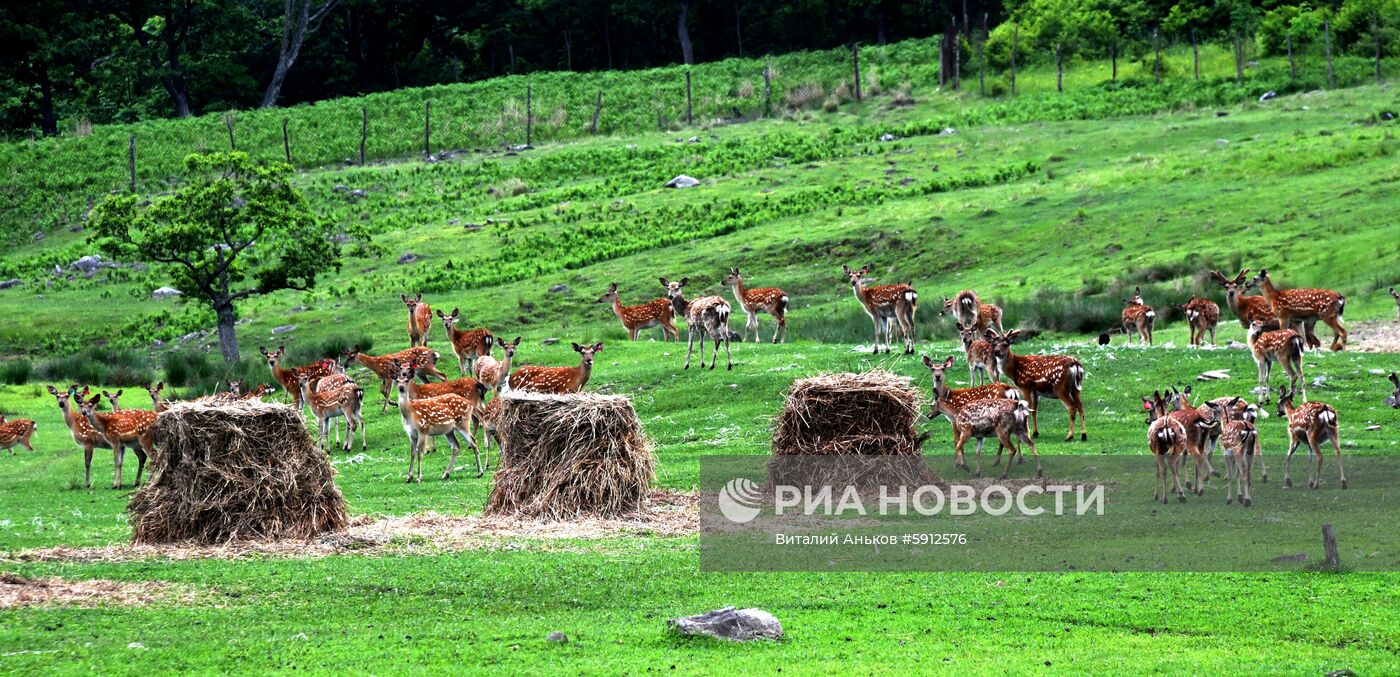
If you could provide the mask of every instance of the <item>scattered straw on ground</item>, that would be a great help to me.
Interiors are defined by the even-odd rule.
[[[1349,334],[1347,349],[1359,352],[1384,352],[1389,353],[1400,352],[1400,321],[1382,321],[1378,322],[1366,322],[1346,323]],[[1329,340],[1330,328],[1325,328],[1319,324],[1317,328],[1319,337],[1324,339],[1324,350]]]
[[[408,552],[431,553],[486,549],[569,549],[564,540],[594,541],[628,536],[677,537],[699,533],[698,493],[652,489],[636,512],[610,518],[584,517],[570,520],[546,521],[511,515],[489,516],[456,516],[431,513],[374,519],[366,516],[356,517],[346,529],[322,535],[310,541],[235,541],[220,545],[176,544],[41,548],[0,555],[0,561],[26,562],[43,561],[115,562],[145,560],[233,559],[246,556],[315,557],[350,554],[373,555]]]
[[[0,609],[47,605],[74,605],[88,607],[103,605],[139,606],[156,601],[178,597],[168,584],[160,582],[145,582],[133,583],[99,579],[89,580],[67,580],[55,577],[29,579],[10,572],[0,572]]]

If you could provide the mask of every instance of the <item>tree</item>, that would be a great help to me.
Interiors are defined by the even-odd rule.
[[[229,364],[240,360],[235,330],[236,304],[246,298],[286,289],[309,290],[323,272],[340,269],[341,248],[329,223],[317,217],[290,183],[293,168],[283,163],[255,164],[241,151],[187,156],[185,163],[190,179],[173,193],[145,203],[136,195],[108,195],[93,212],[91,238],[112,258],[139,259],[163,266],[185,298],[197,298],[214,309],[222,354]]]
[[[680,0],[680,8],[678,14],[678,35],[683,57],[683,61],[687,65],[695,64],[693,48],[687,25],[687,17],[690,6],[690,0]]]
[[[338,4],[340,0],[324,0],[312,11],[313,0],[285,0],[282,22],[281,39],[277,62],[260,106],[266,108],[275,107],[288,72],[299,56],[303,43],[308,35],[316,32],[325,18]]]
[[[162,85],[171,98],[177,118],[190,116],[193,111],[182,61],[184,50],[201,8],[196,1],[133,0],[111,6],[110,12],[131,31],[131,36],[146,54]]]
[[[48,3],[7,3],[0,7],[0,43],[7,47],[0,52],[0,72],[26,88],[22,119],[26,125],[32,122],[36,108],[42,134],[50,136],[58,134],[57,100],[64,95],[73,95],[84,78],[92,60],[103,51],[104,39],[111,39],[110,22],[103,17],[86,14],[80,0],[54,0]],[[30,104],[31,95],[37,100]]]

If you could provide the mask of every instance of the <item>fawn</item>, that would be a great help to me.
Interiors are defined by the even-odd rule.
[[[728,327],[728,320],[731,310],[727,302],[717,296],[707,296],[688,301],[684,298],[683,288],[688,282],[688,276],[676,282],[669,282],[664,278],[659,278],[666,288],[675,310],[686,318],[688,333],[688,350],[684,369],[688,369],[690,365],[696,334],[700,335],[702,358],[701,365],[703,369],[703,353],[705,345],[705,336],[709,335],[714,340],[714,345],[710,370],[715,368],[719,346],[722,340],[726,351],[727,369],[732,370],[732,356],[730,350],[730,341],[733,334]]]
[[[1139,339],[1139,343],[1153,344],[1153,334],[1156,314],[1154,309],[1143,302],[1139,287],[1135,287],[1133,297],[1122,300],[1125,305],[1121,315],[1121,321],[1129,344],[1135,331]]]
[[[933,418],[941,414],[947,416],[954,425],[955,443],[958,435],[956,424],[958,414],[974,403],[992,399],[1017,400],[1020,394],[1014,387],[1002,385],[998,383],[959,389],[951,389],[947,386],[946,373],[955,360],[951,355],[942,363],[936,362],[924,355],[922,361],[930,371],[934,387],[934,401],[928,417]],[[1003,441],[999,446],[996,459],[992,467],[999,465],[1002,451],[1007,448],[1007,442]],[[1008,470],[1013,457],[1018,462],[1024,462],[1024,456],[1017,454],[1014,448],[1008,459]],[[959,453],[955,464],[966,469],[965,461]],[[980,448],[981,442],[979,437],[978,462],[978,471],[980,475]],[[979,409],[968,414],[985,414],[990,413]],[[1006,431],[1008,435],[1015,432],[1014,426]],[[1036,453],[1037,464],[1039,477],[1039,461]],[[1024,431],[1024,420],[1020,426]],[[1031,441],[1033,453],[1035,448]]]
[[[1295,406],[1293,401],[1294,395],[1287,387],[1281,386],[1277,403],[1277,414],[1287,418],[1289,447],[1285,461],[1285,487],[1292,487],[1289,469],[1293,455],[1300,444],[1306,443],[1309,450],[1309,488],[1319,489],[1323,456],[1319,444],[1324,440],[1330,440],[1334,448],[1339,470],[1341,489],[1348,487],[1342,462],[1339,439],[1339,424],[1337,412],[1331,405],[1320,402],[1308,402]]]
[[[1208,299],[1200,297],[1192,297],[1181,309],[1188,322],[1190,336],[1189,341],[1190,345],[1199,347],[1203,343],[1205,335],[1209,331],[1211,344],[1216,346],[1216,331],[1219,318],[1219,306]]]
[[[345,351],[343,355],[345,365],[356,362],[370,370],[380,381],[379,389],[383,399],[381,414],[387,412],[394,373],[391,364],[396,361],[404,363],[411,362],[417,365],[417,376],[425,382],[430,374],[446,381],[446,375],[436,368],[436,363],[440,356],[437,352],[425,347],[415,347],[383,356],[372,356],[361,353],[358,346]]]
[[[1243,506],[1248,507],[1252,505],[1252,468],[1255,458],[1260,456],[1260,444],[1255,422],[1258,412],[1257,405],[1247,404],[1242,418],[1235,420],[1228,420],[1223,424],[1219,445],[1224,454],[1227,471],[1226,490],[1226,503],[1231,505],[1232,499],[1238,499]],[[1236,397],[1232,400],[1242,402],[1241,398]]]
[[[1244,329],[1248,330],[1252,322],[1257,320],[1263,323],[1266,331],[1279,330],[1278,319],[1267,299],[1261,296],[1250,296],[1243,293],[1249,286],[1245,279],[1249,269],[1242,269],[1234,278],[1228,278],[1218,271],[1210,271],[1211,277],[1221,285],[1225,292],[1227,305],[1236,316]]]
[[[38,426],[33,420],[22,418],[11,419],[7,422],[4,416],[0,414],[0,450],[10,449],[13,455],[15,446],[22,446],[30,452],[34,451],[31,441],[32,436]]]
[[[731,268],[722,282],[723,286],[732,288],[736,301],[747,316],[740,342],[746,341],[751,330],[756,344],[760,341],[759,336],[760,331],[758,314],[767,313],[773,316],[777,323],[772,339],[773,344],[780,343],[780,335],[785,340],[787,331],[786,314],[789,304],[789,296],[779,288],[765,288],[745,289],[742,276],[738,268]]]
[[[939,315],[952,314],[961,325],[973,327],[979,334],[990,328],[994,328],[999,332],[1004,331],[1002,324],[1002,309],[994,304],[980,302],[978,295],[973,290],[962,290],[951,299],[943,296],[943,305]]]
[[[485,385],[493,391],[500,393],[508,386],[511,365],[517,349],[521,341],[521,337],[517,336],[513,341],[500,343],[505,358],[499,362],[489,355],[480,357],[474,365],[475,373],[477,380]]]
[[[455,467],[461,448],[457,433],[464,435],[476,458],[478,478],[484,475],[481,455],[475,439],[475,426],[479,397],[484,395],[485,387],[478,384],[478,398],[475,402],[454,393],[416,400],[410,398],[409,385],[414,375],[414,368],[399,368],[394,378],[398,396],[398,403],[404,429],[410,441],[410,463],[407,482],[422,482],[422,460],[425,450],[427,438],[445,435],[452,449],[452,455],[441,479],[448,479]]]
[[[342,417],[346,418],[347,430],[342,450],[349,453],[353,445],[353,433],[358,429],[361,433],[362,442],[361,451],[366,449],[366,433],[362,415],[362,407],[365,391],[353,382],[344,384],[334,388],[319,390],[313,390],[310,376],[302,373],[299,377],[299,386],[302,392],[303,401],[317,423],[319,436],[317,441],[325,452],[327,448],[333,419]],[[335,426],[337,433],[337,442],[339,442],[339,427]]]
[[[1331,348],[1334,352],[1344,350],[1347,339],[1347,332],[1341,322],[1347,300],[1344,296],[1334,291],[1322,289],[1298,289],[1280,290],[1272,284],[1267,269],[1261,269],[1250,282],[1250,286],[1258,286],[1275,313],[1282,329],[1302,324],[1303,333],[1309,346],[1316,348],[1321,347],[1321,342],[1314,333],[1314,326],[1319,319],[1333,329],[1335,334]]]
[[[431,329],[432,311],[429,305],[421,301],[422,295],[420,291],[413,300],[404,295],[400,295],[401,301],[405,304],[408,314],[407,327],[411,347],[428,346],[428,339]]]
[[[991,343],[975,328],[957,322],[956,327],[963,345],[969,368],[969,383],[980,384],[987,381],[1000,382],[1001,374],[997,371]]]
[[[572,342],[572,349],[580,354],[581,364],[577,367],[559,367],[525,366],[521,367],[508,377],[510,389],[545,393],[562,394],[580,392],[590,378],[595,354],[603,350],[604,344],[600,342],[590,346],[585,346]]]
[[[864,278],[869,269],[868,265],[854,271],[843,265],[843,271],[848,279],[855,297],[872,320],[874,327],[874,338],[873,353],[879,353],[881,331],[883,327],[885,338],[885,352],[889,354],[893,333],[893,326],[897,324],[903,337],[905,354],[914,354],[915,336],[914,314],[917,308],[917,293],[910,284],[900,284],[876,286],[867,286]]]
[[[135,483],[139,487],[146,460],[153,453],[156,413],[148,410],[128,410],[110,413],[101,413],[94,411],[101,398],[98,394],[89,400],[79,399],[79,409],[94,431],[103,436],[114,453],[114,488],[121,488],[124,455],[127,447],[133,448],[138,460],[138,468]],[[209,454],[206,449],[206,461]]]
[[[637,340],[640,330],[661,327],[663,340],[678,339],[678,331],[672,323],[674,313],[671,302],[667,299],[660,298],[635,306],[623,306],[617,291],[617,283],[613,282],[606,293],[599,298],[596,303],[609,303],[629,334],[629,340]]]
[[[285,347],[279,346],[274,352],[267,351],[265,347],[259,347],[259,351],[266,359],[273,377],[279,385],[291,395],[294,406],[298,409],[302,408],[301,391],[299,384],[299,378],[301,374],[305,373],[315,379],[334,374],[335,360],[321,360],[305,366],[288,369],[281,368],[280,360],[285,354]]]
[[[66,391],[60,391],[51,386],[46,387],[55,398],[75,443],[83,449],[85,468],[85,487],[91,488],[91,464],[95,448],[112,449],[106,437],[92,428],[85,416],[75,412],[70,405],[70,398],[77,396],[80,401],[87,393],[86,387],[80,394],[75,383]]]
[[[479,328],[461,332],[457,327],[461,317],[459,309],[455,308],[450,314],[445,314],[440,311],[435,311],[443,323],[454,352],[459,357],[459,372],[463,377],[473,373],[474,361],[482,356],[491,354],[495,338],[487,328]]]
[[[1263,322],[1256,320],[1251,323],[1248,335],[1248,343],[1258,368],[1258,385],[1256,390],[1259,394],[1261,404],[1268,402],[1270,393],[1269,383],[1273,364],[1278,363],[1282,365],[1289,375],[1291,390],[1301,390],[1303,402],[1307,402],[1306,383],[1303,373],[1301,360],[1304,348],[1303,340],[1294,329],[1282,329],[1271,331],[1265,331]]]

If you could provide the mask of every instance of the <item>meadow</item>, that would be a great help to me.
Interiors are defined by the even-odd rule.
[[[1218,82],[1116,91],[1101,89],[983,101],[915,88],[911,105],[895,105],[891,92],[837,108],[741,124],[654,133],[640,124],[601,138],[562,139],[520,154],[470,153],[432,164],[414,160],[304,170],[296,182],[321,214],[371,231],[379,255],[354,259],[311,292],[283,292],[241,306],[242,374],[270,381],[255,349],[284,342],[301,360],[355,342],[385,353],[407,345],[400,294],[420,291],[434,308],[461,311],[502,338],[524,336],[517,363],[577,364],[569,342],[604,341],[588,390],[630,395],[658,451],[657,486],[693,491],[704,454],[765,455],[785,388],[803,375],[883,367],[931,386],[918,357],[869,355],[870,323],[851,295],[840,266],[869,264],[878,282],[912,282],[920,292],[919,353],[958,356],[950,321],[936,313],[941,297],[969,287],[1005,307],[1007,323],[1036,333],[1018,350],[1073,353],[1085,363],[1088,441],[1063,443],[1064,407],[1042,401],[1040,449],[1048,469],[1068,454],[1140,457],[1143,477],[1151,477],[1139,396],[1190,383],[1205,397],[1248,393],[1255,378],[1244,335],[1206,271],[1268,267],[1279,284],[1335,288],[1345,294],[1354,348],[1387,349],[1376,337],[1395,326],[1396,304],[1385,291],[1400,282],[1400,245],[1394,238],[1400,96],[1390,84],[1297,92],[1261,102],[1253,88]],[[49,606],[0,610],[0,669],[8,672],[297,670],[376,672],[506,669],[515,672],[801,672],[1101,672],[1390,673],[1400,670],[1400,590],[1395,573],[1323,572],[1308,563],[1263,561],[1254,573],[719,573],[700,570],[697,538],[632,533],[601,538],[480,537],[461,550],[405,538],[373,553],[299,558],[257,554],[234,559],[76,561],[36,557],[30,549],[121,544],[131,537],[124,510],[131,491],[105,489],[112,465],[98,452],[92,490],[82,488],[82,461],[44,387],[90,362],[94,386],[169,377],[173,365],[201,365],[212,337],[181,338],[211,326],[207,311],[148,295],[165,281],[158,271],[123,268],[70,279],[47,272],[87,252],[81,232],[7,247],[0,270],[27,283],[0,292],[0,347],[12,384],[0,386],[0,413],[38,420],[34,452],[0,457],[0,568],[20,575],[164,582],[177,593],[145,605]],[[681,370],[685,345],[627,336],[600,296],[613,281],[629,305],[661,295],[657,277],[691,277],[690,296],[716,292],[726,268],[740,266],[750,286],[780,286],[793,298],[788,344],[736,344],[734,371]],[[446,455],[430,454],[422,485],[405,485],[406,443],[395,413],[379,416],[371,387],[368,450],[331,454],[353,515],[479,514],[490,478],[436,479]],[[1383,404],[1394,352],[1308,352],[1309,395],[1338,407],[1346,455],[1394,457],[1400,414]],[[730,605],[765,607],[785,623],[787,641],[741,647],[682,640],[666,634],[664,619]],[[1161,313],[1156,347],[1097,346],[1135,285]],[[1222,304],[1218,350],[1188,348],[1186,327],[1172,307],[1200,293]],[[1255,486],[1257,505],[1300,500],[1280,482],[1284,424],[1276,417],[1260,423],[1272,482]],[[947,422],[926,421],[926,453],[953,474]],[[1215,491],[1181,505],[1142,504],[1142,511],[1237,512]],[[678,172],[703,182],[685,191],[660,188]],[[1352,487],[1384,497],[1391,489],[1362,474]],[[215,378],[212,370],[176,390],[191,397]],[[1231,379],[1197,383],[1200,372],[1229,368]],[[1341,535],[1342,562],[1367,558]],[[1339,491],[1329,462],[1318,497]],[[128,385],[124,405],[145,406],[144,394]],[[449,358],[439,323],[430,341]],[[1023,82],[1054,83],[1042,68]],[[564,645],[544,640],[555,629],[570,636]]]

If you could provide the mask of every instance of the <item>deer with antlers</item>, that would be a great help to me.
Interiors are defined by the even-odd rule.
[[[985,333],[979,333],[977,329],[960,323],[955,323],[963,346],[969,369],[969,383],[978,384],[985,382],[1000,382],[1000,373],[996,371],[991,343],[985,337]]]
[[[1001,334],[989,330],[988,339],[992,346],[996,372],[1008,376],[1021,391],[1024,399],[1029,402],[1034,430],[1033,436],[1038,437],[1038,401],[1041,396],[1055,397],[1065,405],[1069,415],[1069,431],[1064,441],[1073,440],[1076,414],[1080,423],[1081,440],[1087,440],[1087,429],[1081,395],[1085,373],[1082,365],[1075,357],[1060,355],[1017,355],[1012,352],[1011,346],[1020,337],[1020,330],[1014,330]]]
[[[380,380],[379,390],[383,399],[381,414],[386,413],[394,375],[391,363],[396,362],[407,363],[411,362],[417,365],[417,376],[425,382],[428,376],[434,376],[446,381],[447,376],[436,368],[436,363],[440,356],[437,352],[425,347],[415,347],[383,356],[364,355],[357,346],[345,351],[343,355],[345,365],[357,363],[369,370]]]
[[[1341,321],[1347,299],[1335,291],[1321,289],[1296,289],[1280,290],[1273,285],[1267,269],[1261,269],[1250,282],[1250,286],[1258,286],[1276,314],[1280,327],[1285,328],[1301,325],[1308,346],[1319,349],[1321,342],[1314,333],[1314,326],[1319,319],[1333,329],[1335,333],[1331,348],[1334,352],[1345,350],[1347,332]]]
[[[962,290],[951,299],[943,296],[943,306],[938,315],[952,314],[958,323],[966,327],[971,327],[980,334],[990,328],[994,328],[999,332],[1003,332],[1001,308],[993,304],[981,302],[977,294],[971,290]]]
[[[408,315],[407,328],[411,347],[428,346],[428,339],[431,328],[433,312],[429,305],[422,302],[422,294],[421,292],[411,299],[405,295],[401,294],[400,299],[406,307]]]
[[[613,282],[605,293],[595,303],[609,303],[629,334],[629,340],[636,341],[641,330],[660,327],[663,340],[678,339],[678,331],[672,323],[674,312],[670,299],[660,298],[635,306],[625,306],[620,302],[617,283]]]
[[[91,488],[91,464],[95,448],[112,449],[105,436],[94,430],[85,417],[75,411],[70,404],[70,398],[75,396],[80,400],[87,395],[87,388],[79,392],[75,383],[66,391],[60,391],[49,385],[47,390],[54,396],[63,415],[65,425],[69,428],[73,441],[84,451],[85,475],[85,487]]]
[[[1227,306],[1237,318],[1244,329],[1248,330],[1252,322],[1257,321],[1262,322],[1266,331],[1279,329],[1278,319],[1267,299],[1261,296],[1251,296],[1244,293],[1250,288],[1245,278],[1250,269],[1241,270],[1234,278],[1228,278],[1218,271],[1210,270],[1210,276],[1223,287],[1226,295]]]
[[[513,341],[503,342],[500,345],[504,353],[504,357],[500,362],[491,356],[483,356],[477,360],[474,366],[476,378],[494,392],[501,393],[508,385],[510,371],[514,356],[522,339],[518,335]]]
[[[362,416],[362,408],[365,392],[362,388],[352,382],[336,387],[318,391],[312,389],[312,376],[304,373],[298,376],[302,399],[306,407],[316,421],[318,429],[318,441],[323,451],[327,452],[333,419],[344,417],[347,423],[347,433],[341,451],[350,452],[353,446],[353,433],[357,430],[361,431],[362,451],[367,447],[366,434]]]
[[[1135,287],[1133,295],[1130,299],[1122,299],[1125,306],[1121,314],[1121,322],[1129,344],[1135,332],[1139,339],[1139,343],[1153,344],[1153,334],[1156,314],[1154,309],[1150,306],[1145,304],[1140,293],[1140,287]]]
[[[465,376],[473,373],[474,362],[482,356],[491,355],[495,338],[487,328],[479,328],[466,331],[459,330],[457,326],[462,316],[458,308],[454,308],[450,314],[445,314],[440,311],[435,311],[443,323],[454,352],[459,357],[459,373]]]
[[[320,360],[312,364],[285,370],[281,365],[281,360],[285,354],[285,348],[279,345],[276,350],[271,352],[260,346],[259,351],[265,358],[274,379],[291,395],[295,407],[300,409],[304,406],[301,400],[300,377],[304,372],[314,380],[330,375],[335,372],[335,360]]]
[[[1339,424],[1337,412],[1331,405],[1321,402],[1308,402],[1294,406],[1294,393],[1281,385],[1277,405],[1277,414],[1287,419],[1289,447],[1285,461],[1285,487],[1292,487],[1289,471],[1291,460],[1299,445],[1306,443],[1309,450],[1309,489],[1319,489],[1323,456],[1319,445],[1325,440],[1330,440],[1334,449],[1339,471],[1341,488],[1345,490],[1348,486],[1342,462],[1339,438]]]
[[[103,436],[114,453],[114,488],[122,488],[122,474],[125,451],[128,447],[134,451],[138,460],[138,468],[135,483],[139,487],[147,457],[154,452],[155,421],[158,415],[152,410],[127,410],[109,413],[96,412],[96,407],[101,398],[98,394],[89,399],[79,399],[80,412],[95,432]]]
[[[510,389],[553,394],[563,394],[580,392],[586,384],[591,376],[595,353],[603,351],[604,344],[600,342],[590,346],[572,343],[572,349],[580,354],[580,365],[576,367],[564,367],[522,366],[508,376]]]
[[[481,454],[475,438],[475,425],[479,414],[480,398],[485,396],[485,386],[478,384],[475,400],[452,393],[421,399],[412,399],[409,392],[415,371],[410,364],[399,368],[394,379],[403,426],[410,443],[410,463],[407,482],[422,482],[422,460],[429,437],[446,436],[452,449],[452,455],[441,479],[447,480],[455,468],[462,447],[457,435],[461,432],[474,453],[479,477],[484,475]]]
[[[914,354],[915,336],[914,318],[917,305],[917,293],[910,284],[866,286],[865,277],[869,270],[868,264],[855,272],[843,264],[843,271],[850,283],[853,293],[872,320],[874,327],[874,344],[872,352],[879,354],[881,331],[883,327],[885,338],[885,352],[889,353],[893,335],[893,328],[896,323],[903,337],[904,354]]]
[[[1211,300],[1201,297],[1194,297],[1180,308],[1188,322],[1190,338],[1189,344],[1198,347],[1203,344],[1206,333],[1209,332],[1211,344],[1216,346],[1216,331],[1219,318],[1219,306]]]
[[[32,420],[23,418],[18,418],[7,421],[4,415],[0,415],[0,450],[10,450],[13,455],[15,446],[22,446],[30,452],[34,451],[31,442],[31,438],[37,427],[36,423]]]
[[[1258,388],[1260,404],[1268,403],[1270,391],[1269,383],[1273,364],[1277,363],[1283,366],[1289,375],[1291,390],[1301,389],[1303,401],[1307,402],[1306,387],[1301,361],[1304,348],[1302,339],[1298,333],[1292,329],[1282,329],[1266,332],[1263,324],[1257,320],[1251,323],[1247,339],[1258,368]]]
[[[737,302],[746,315],[746,322],[740,339],[741,343],[748,339],[748,333],[752,330],[754,342],[759,342],[760,329],[758,315],[764,313],[772,315],[777,323],[771,342],[776,344],[785,339],[787,334],[786,313],[789,306],[789,296],[780,288],[759,288],[749,289],[744,287],[742,275],[737,267],[731,268],[722,282],[723,286],[731,288]]]
[[[713,339],[714,344],[710,369],[715,368],[719,346],[722,340],[726,351],[727,369],[732,370],[732,357],[730,351],[730,341],[735,334],[729,330],[728,321],[731,309],[728,303],[718,296],[706,296],[691,300],[684,299],[683,287],[688,284],[688,276],[673,282],[660,278],[661,283],[666,287],[674,308],[686,318],[688,333],[688,348],[684,370],[689,368],[697,332],[700,338],[702,356],[701,365],[703,369],[703,353],[707,334]]]

